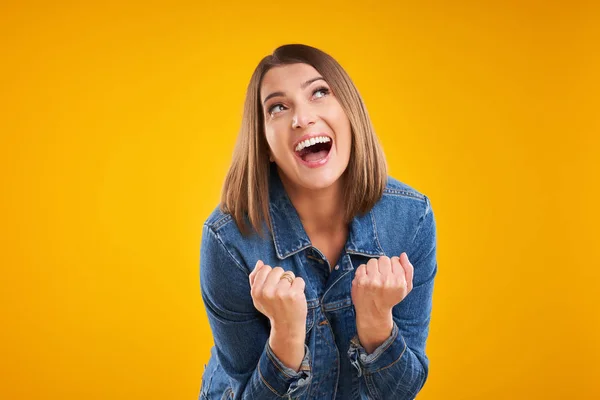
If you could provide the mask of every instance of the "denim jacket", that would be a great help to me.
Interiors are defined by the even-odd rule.
[[[257,400],[280,399],[414,399],[427,379],[429,362],[425,349],[429,328],[434,280],[437,270],[435,221],[429,198],[389,176],[383,196],[368,213],[356,217],[351,221],[347,240],[337,265],[331,268],[327,259],[318,249],[312,246],[295,209],[285,191],[275,168],[271,168],[269,188],[269,210],[273,228],[272,235],[243,237],[231,216],[215,209],[203,226],[200,256],[200,288],[214,340],[209,362],[203,373],[199,399],[252,399]],[[255,309],[250,292],[249,275],[259,258],[267,265],[281,267],[304,279],[308,311],[306,322],[305,357],[298,372],[283,365],[269,346],[270,324],[268,318]],[[357,267],[372,258],[399,256],[405,250],[414,268],[413,289],[393,310],[393,329],[389,338],[370,354],[359,344],[350,287]]]

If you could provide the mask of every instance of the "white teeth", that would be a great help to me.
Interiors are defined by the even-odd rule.
[[[308,139],[305,140],[301,142],[296,146],[295,151],[300,151],[305,148],[313,145],[317,143],[326,143],[331,141],[330,137],[324,136],[318,136],[320,137],[315,137]]]

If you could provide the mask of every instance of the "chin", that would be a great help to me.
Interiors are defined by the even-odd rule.
[[[300,178],[298,183],[303,187],[307,189],[314,190],[320,190],[328,188],[337,183],[342,176],[333,171],[317,171],[308,175],[305,175]]]

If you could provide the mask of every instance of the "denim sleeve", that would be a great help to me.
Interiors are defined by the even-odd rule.
[[[270,325],[268,319],[255,309],[250,293],[249,272],[228,250],[217,233],[205,224],[203,231],[200,258],[200,284],[202,297],[213,336],[218,360],[227,376],[220,379],[228,382],[236,400],[243,399],[276,399],[301,396],[305,392],[312,377],[310,363],[310,352],[305,344],[305,355],[299,372],[285,366],[275,355],[269,345]]]
[[[428,375],[429,361],[425,353],[425,346],[428,335],[432,304],[434,278],[437,272],[436,249],[436,231],[434,215],[428,198],[426,198],[426,207],[415,234],[411,254],[407,252],[414,267],[413,288],[405,298],[393,308],[393,330],[389,338],[369,355],[361,345],[356,335],[352,340],[347,354],[362,380],[361,390],[366,397],[372,399],[390,399],[407,400],[414,399],[425,383]]]

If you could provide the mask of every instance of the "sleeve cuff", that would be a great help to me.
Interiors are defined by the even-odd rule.
[[[392,332],[389,338],[385,341],[369,355],[360,343],[357,335],[352,338],[348,352],[349,357],[352,365],[357,369],[359,377],[364,374],[372,374],[382,369],[389,367],[395,363],[401,358],[405,351],[407,346],[403,338],[395,321],[394,322]]]
[[[259,362],[259,372],[262,382],[273,392],[278,396],[282,397],[286,396],[295,397],[301,396],[308,386],[312,377],[310,362],[310,352],[308,346],[304,344],[305,354],[298,372],[284,365],[276,356],[272,350],[267,339],[264,351]]]

